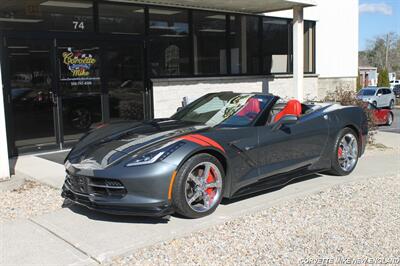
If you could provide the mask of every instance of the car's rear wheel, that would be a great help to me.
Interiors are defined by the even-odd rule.
[[[344,176],[350,174],[355,168],[357,164],[359,155],[359,148],[358,139],[356,134],[353,129],[347,128],[343,128],[339,133],[335,141],[334,149],[332,152],[332,167],[330,173],[335,175]]]
[[[394,102],[393,98],[390,102],[389,108],[392,109],[394,108]]]
[[[176,212],[188,218],[198,218],[206,216],[215,211],[222,199],[225,174],[222,166],[218,159],[208,154],[203,153],[194,156],[187,160],[179,170],[176,176],[173,188],[172,197],[172,204]]]
[[[393,122],[394,117],[392,112],[389,112],[386,125],[389,126],[391,126]]]

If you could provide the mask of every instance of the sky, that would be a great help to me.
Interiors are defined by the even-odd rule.
[[[389,32],[394,32],[400,35],[400,0],[359,0],[359,50],[365,50],[368,44],[368,40],[372,39],[376,36],[383,35]]]

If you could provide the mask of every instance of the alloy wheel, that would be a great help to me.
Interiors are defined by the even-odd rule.
[[[191,209],[197,212],[206,212],[212,208],[218,203],[220,198],[222,194],[222,184],[223,186],[222,176],[220,171],[216,165],[210,162],[203,162],[196,165],[190,172],[186,181],[185,186],[185,196],[187,204],[189,205]]]
[[[393,115],[390,113],[389,112],[387,124],[389,126],[391,126],[393,122]]]
[[[339,144],[338,151],[338,161],[341,168],[343,170],[347,172],[351,171],[354,168],[358,158],[358,143],[356,138],[353,134],[349,133],[345,135],[344,135],[341,140]]]

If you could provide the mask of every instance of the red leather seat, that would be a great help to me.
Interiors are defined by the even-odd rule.
[[[274,122],[276,122],[280,120],[283,116],[288,115],[294,115],[298,117],[301,115],[302,108],[301,104],[298,100],[292,99],[293,100],[289,100],[285,107],[274,117]]]
[[[258,114],[261,110],[259,100],[255,98],[250,98],[247,102],[243,109],[236,115],[241,116],[245,116],[250,113],[254,113]]]

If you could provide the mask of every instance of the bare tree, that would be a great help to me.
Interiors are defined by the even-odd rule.
[[[377,67],[380,69],[386,69],[390,72],[396,72],[400,75],[400,40],[399,36],[395,33],[389,33],[384,35],[376,37],[368,42],[367,49],[359,53],[359,65],[367,65]]]

